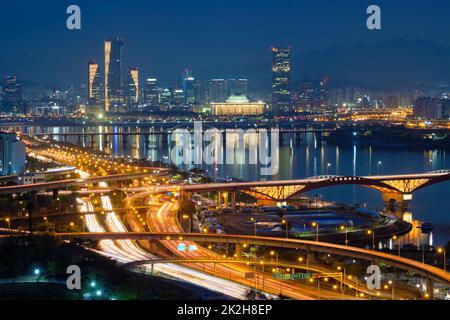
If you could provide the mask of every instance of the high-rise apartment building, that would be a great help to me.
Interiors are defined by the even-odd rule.
[[[24,173],[25,167],[25,162],[26,158],[25,145],[22,141],[17,139],[16,133],[6,132],[0,132],[0,176],[16,175]]]
[[[426,119],[430,120],[437,119],[442,119],[444,115],[443,105],[443,100],[429,97],[422,97],[417,99],[414,103],[413,112],[414,117],[422,119]]]

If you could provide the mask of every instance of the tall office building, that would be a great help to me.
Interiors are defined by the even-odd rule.
[[[227,89],[226,80],[222,79],[213,79],[207,81],[207,96],[208,102],[224,102],[228,97]]]
[[[157,79],[155,78],[148,78],[146,81],[144,92],[145,97],[144,97],[146,105],[153,108],[160,106],[159,105],[159,91],[157,85]]]
[[[291,47],[272,47],[272,109],[277,113],[287,112],[292,110],[291,97]]]
[[[240,95],[246,96],[248,95],[247,84],[247,79],[227,79],[225,84],[226,86],[226,99],[229,97],[233,95],[242,96]]]
[[[139,83],[139,74],[138,69],[137,67],[133,67],[128,69],[127,85],[126,91],[126,95],[127,105],[129,109],[129,111],[132,111],[138,105],[139,101],[139,94],[140,90]]]
[[[117,38],[107,40],[104,47],[105,51],[105,83],[104,87],[105,93],[105,112],[114,111],[121,111],[122,108],[125,101],[124,88],[124,43],[122,39]]]
[[[196,103],[197,101],[197,83],[194,77],[192,76],[188,76],[183,79],[184,102],[185,105],[192,105]]]
[[[16,76],[5,76],[3,80],[2,91],[2,105],[1,112],[21,113],[25,113],[23,100],[22,99],[22,94],[21,85],[17,80]]]
[[[319,81],[318,95],[317,98],[317,104],[320,110],[321,111],[325,111],[329,104],[329,95],[328,88],[330,80],[330,76],[325,76],[324,78]]]
[[[178,89],[174,88],[172,92],[172,103],[177,106],[182,106],[184,103],[184,90],[182,89]]]
[[[25,167],[26,153],[25,149],[25,145],[22,141],[17,139],[16,133],[4,132],[0,132],[0,176],[4,176],[20,174],[24,173]]]
[[[88,104],[91,106],[97,106],[101,105],[102,101],[102,85],[99,70],[99,65],[93,60],[88,63]]]

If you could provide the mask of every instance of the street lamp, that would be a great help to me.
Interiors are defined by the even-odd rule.
[[[41,270],[39,268],[35,268],[33,271],[33,272],[36,277],[36,281],[38,284],[39,280],[41,274]]]
[[[319,224],[317,222],[313,222],[312,224],[313,225],[311,226],[316,228],[316,240],[318,243],[319,239]]]
[[[367,233],[368,235],[372,235],[372,249],[375,250],[375,235],[374,231],[370,230],[368,230]]]
[[[191,228],[192,230],[191,224],[190,215],[186,214],[183,214],[182,217],[183,220],[187,220],[189,228],[188,229],[190,234],[192,232]]]
[[[327,169],[326,173],[327,171],[327,175],[329,175],[329,168],[331,167],[331,163],[327,163],[326,171]]]
[[[378,171],[378,175],[380,175],[380,168],[382,164],[382,162],[380,161],[378,161],[377,166]]]
[[[447,265],[446,256],[446,250],[443,248],[441,247],[437,249],[437,251],[440,255],[441,252],[443,254],[444,266],[444,271],[446,271],[446,263]]]
[[[270,250],[270,255],[273,256],[275,256],[275,261],[277,265],[278,263],[278,252],[276,252],[272,250],[271,252]]]
[[[394,290],[394,285],[392,280],[389,280],[388,282],[390,286],[391,284],[391,299],[394,300],[394,292],[395,288]]]
[[[341,225],[340,228],[340,230],[345,231],[345,244],[347,247],[348,243],[348,230],[346,226]]]
[[[4,220],[8,223],[8,229],[11,229],[10,218],[9,217]]]
[[[288,233],[288,221],[285,219],[283,219],[282,222],[285,226],[285,232],[286,238],[287,240],[289,236]]]
[[[391,238],[394,240],[397,240],[398,252],[398,253],[399,258],[401,254],[400,253],[401,247],[400,242],[400,238],[395,235]]]
[[[250,217],[252,218],[250,219],[253,223],[254,227],[254,235],[256,238],[257,232],[257,222],[254,217]]]

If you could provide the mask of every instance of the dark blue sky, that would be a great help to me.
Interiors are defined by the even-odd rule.
[[[125,57],[127,65],[138,65],[142,76],[150,76],[181,71],[183,67],[201,68],[219,66],[232,66],[264,62],[270,59],[269,46],[290,44],[295,53],[327,48],[334,45],[350,45],[360,42],[380,42],[391,38],[424,39],[450,46],[450,0],[425,1],[421,0],[303,0],[130,0],[14,1],[1,0],[0,5],[0,74],[15,73],[19,78],[48,83],[84,82],[86,75],[86,62],[93,58],[102,63],[103,40],[110,36],[119,35],[125,39]],[[378,4],[382,10],[382,31],[368,31],[365,26],[367,6],[371,4]],[[82,12],[82,31],[70,31],[66,29],[66,7],[71,4],[80,5]]]

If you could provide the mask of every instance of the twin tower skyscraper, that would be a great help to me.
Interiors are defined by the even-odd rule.
[[[120,38],[113,39],[109,39],[104,42],[104,76],[103,83],[101,80],[99,66],[95,61],[90,61],[88,70],[89,74],[88,79],[88,102],[91,107],[96,107],[100,112],[103,108],[103,112],[121,112],[128,111],[139,102],[139,78],[137,66],[128,68],[128,72],[125,72],[124,53],[124,41]]]

